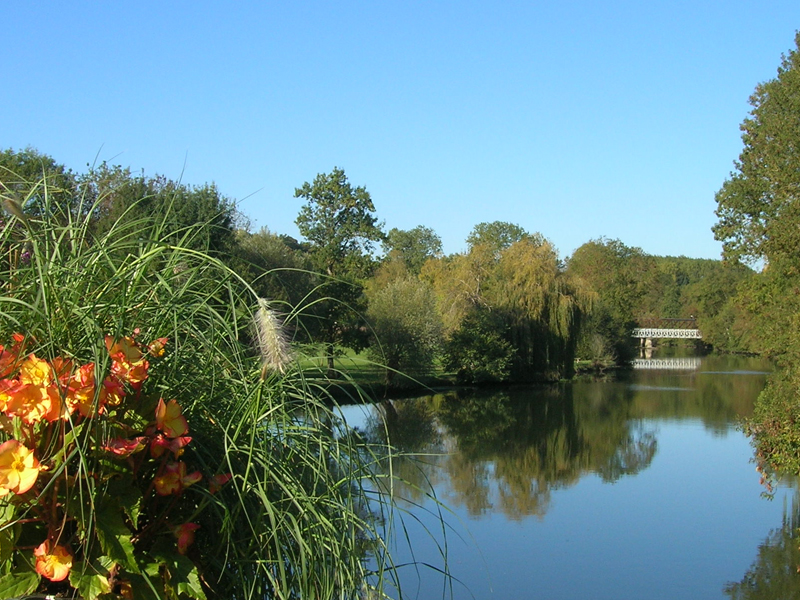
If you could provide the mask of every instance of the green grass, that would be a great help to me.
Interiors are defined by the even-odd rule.
[[[289,365],[285,373],[267,370],[251,345],[251,318],[259,303],[252,290],[218,259],[191,248],[203,225],[171,233],[166,244],[165,221],[156,223],[152,239],[139,239],[140,223],[133,219],[114,227],[99,239],[93,238],[91,218],[103,200],[70,211],[52,204],[46,182],[38,182],[18,204],[39,203],[38,218],[6,217],[0,227],[0,344],[16,331],[27,335],[36,354],[50,358],[60,354],[108,365],[103,336],[119,337],[140,329],[141,340],[169,337],[168,358],[151,373],[154,393],[180,401],[192,426],[192,449],[187,458],[207,473],[233,473],[232,483],[214,497],[197,491],[194,521],[200,524],[193,561],[202,575],[204,593],[209,597],[243,599],[356,598],[367,583],[379,590],[399,587],[387,542],[394,533],[397,510],[392,494],[391,475],[381,470],[390,449],[368,445],[343,424],[330,407],[336,383],[324,380],[319,363],[311,357]],[[364,394],[358,383],[372,385],[382,370],[358,356],[347,356],[338,360],[351,394]],[[102,500],[106,486],[83,489],[89,507]],[[0,568],[0,575],[20,566],[7,561]],[[15,522],[3,522],[0,529],[15,527]]]

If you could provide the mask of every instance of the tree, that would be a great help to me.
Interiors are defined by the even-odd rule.
[[[29,147],[23,150],[8,149],[0,152],[0,193],[15,199],[23,206],[24,211],[30,215],[39,215],[45,208],[45,195],[50,206],[57,206],[64,210],[70,210],[74,216],[81,200],[76,193],[76,177],[74,173],[48,155],[44,154],[33,148]]]
[[[368,295],[369,305],[367,313],[375,334],[375,338],[371,350],[376,359],[386,366],[386,384],[391,385],[398,370],[406,371],[431,367],[442,341],[442,322],[436,310],[434,293],[429,285],[415,277],[407,277],[394,280],[387,285],[373,291]]]
[[[385,239],[380,225],[374,215],[375,207],[369,194],[363,186],[354,188],[349,182],[343,170],[335,167],[330,174],[318,174],[311,185],[307,182],[295,190],[295,197],[307,200],[296,220],[299,231],[311,244],[310,253],[318,269],[330,276],[341,277],[364,277],[369,269],[373,244]]]
[[[513,244],[530,236],[530,234],[518,225],[507,222],[498,221],[487,223],[481,223],[475,226],[467,238],[467,243],[472,250],[477,246],[485,246],[493,254],[497,254],[508,248]],[[543,242],[543,238],[539,240]]]
[[[129,168],[103,163],[80,177],[78,183],[83,195],[95,205],[93,231],[98,237],[113,227],[120,231],[126,231],[142,239],[149,238],[174,243],[180,240],[182,245],[198,250],[227,255],[234,245],[234,230],[241,216],[236,210],[234,202],[221,194],[214,183],[193,186],[174,181],[159,175],[148,177],[143,174],[133,175]]]
[[[330,174],[318,174],[311,184],[307,182],[295,190],[295,196],[307,200],[296,220],[300,233],[310,244],[308,253],[314,267],[329,278],[320,288],[320,297],[312,306],[316,318],[315,338],[325,344],[329,371],[333,371],[336,348],[340,346],[358,350],[366,346],[367,335],[360,316],[365,308],[361,284],[371,269],[373,244],[385,239],[380,225],[374,215],[375,207],[365,187],[352,187],[342,169],[334,168]]]
[[[776,78],[758,85],[749,100],[752,110],[741,126],[744,147],[735,166],[735,170],[716,195],[718,223],[713,228],[716,239],[722,241],[726,258],[771,262],[781,256],[797,257],[797,249],[800,245],[800,150],[800,31],[795,38],[796,48],[783,57]]]
[[[620,241],[601,238],[585,243],[574,252],[567,265],[567,273],[576,286],[595,296],[591,312],[583,323],[579,352],[582,357],[587,358],[596,353],[597,335],[601,336],[610,352],[622,362],[632,357],[634,346],[630,332],[636,324],[636,318],[643,316],[660,316],[653,313],[652,302],[647,300],[655,295],[651,293],[656,283],[656,264],[654,258],[647,255],[640,249],[628,247]]]
[[[421,225],[409,230],[391,229],[383,242],[383,246],[388,258],[401,258],[411,273],[419,274],[423,264],[429,259],[442,256],[442,243],[440,237],[430,228]]]

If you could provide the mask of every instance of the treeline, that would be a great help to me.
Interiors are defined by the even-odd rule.
[[[741,308],[732,299],[754,273],[743,265],[710,260],[650,256],[617,240],[600,239],[587,242],[565,260],[542,234],[529,232],[515,224],[498,221],[476,225],[466,240],[467,251],[445,256],[439,236],[427,226],[385,231],[368,190],[351,184],[343,170],[335,168],[294,190],[303,203],[296,221],[302,241],[264,229],[252,231],[245,216],[212,184],[193,186],[104,164],[76,174],[37,150],[8,150],[0,153],[0,182],[6,194],[16,195],[24,213],[37,214],[46,206],[68,207],[64,214],[90,218],[92,231],[98,239],[113,228],[120,235],[145,240],[157,235],[160,243],[178,243],[211,254],[231,267],[262,297],[291,318],[294,342],[320,345],[332,370],[336,356],[346,351],[365,352],[385,368],[386,384],[398,385],[398,373],[454,372],[460,382],[553,380],[573,375],[577,358],[598,369],[627,362],[636,350],[630,329],[647,319],[696,317],[707,344],[724,351],[751,350]]]

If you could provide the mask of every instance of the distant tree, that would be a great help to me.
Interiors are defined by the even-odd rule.
[[[182,239],[185,246],[227,256],[234,244],[234,231],[240,217],[233,201],[223,196],[214,184],[192,186],[173,181],[159,175],[148,177],[143,174],[133,175],[129,169],[104,163],[78,178],[78,184],[82,195],[95,203],[94,230],[98,237],[112,228],[141,237],[156,237],[166,242]]]
[[[312,273],[308,271],[304,254],[299,249],[299,244],[291,238],[272,233],[265,227],[254,233],[241,229],[236,232],[236,241],[234,249],[235,261],[233,265],[238,273],[249,281],[259,296],[285,305],[287,312],[298,306],[318,282]]]
[[[319,270],[329,276],[359,278],[366,276],[371,265],[371,255],[374,243],[383,241],[384,237],[381,226],[374,214],[375,208],[370,195],[364,187],[352,187],[342,169],[334,168],[330,174],[318,174],[312,183],[307,182],[295,190],[295,197],[306,200],[296,220],[300,234],[310,242],[310,256]]]
[[[431,367],[442,344],[442,322],[436,310],[434,293],[429,285],[415,277],[406,277],[395,280],[368,294],[369,307],[367,313],[375,335],[371,350],[375,360],[386,366],[386,383],[390,385],[394,382],[396,371],[408,372]]]
[[[485,223],[480,223],[473,228],[466,241],[471,250],[478,246],[485,246],[494,256],[508,248],[513,244],[530,236],[530,234],[518,225],[507,222],[499,221]]]
[[[366,346],[368,335],[361,318],[366,308],[362,292],[362,282],[370,273],[373,263],[372,254],[373,244],[385,239],[380,224],[374,214],[375,208],[370,195],[364,187],[352,187],[342,169],[334,168],[330,174],[318,174],[312,183],[307,182],[295,190],[295,196],[306,200],[295,222],[301,234],[309,242],[308,253],[312,266],[328,277],[318,289],[319,296],[311,307],[317,322],[312,334],[314,339],[325,344],[329,370],[333,370],[337,348],[344,347],[359,350]]]
[[[514,348],[508,340],[507,327],[500,315],[484,308],[477,308],[466,316],[461,325],[449,338],[445,346],[446,368],[455,372],[459,383],[481,383],[505,381],[510,376],[515,354]]]
[[[595,296],[591,311],[583,322],[579,355],[585,358],[596,353],[598,334],[605,342],[604,346],[620,361],[630,360],[634,352],[634,343],[630,333],[639,317],[660,316],[653,306],[652,299],[658,295],[653,293],[657,284],[655,259],[645,254],[641,249],[629,247],[620,241],[601,238],[584,244],[576,250],[567,262],[567,273],[577,286]]]
[[[442,256],[442,243],[440,237],[430,228],[423,226],[418,226],[410,230],[391,229],[383,242],[383,248],[389,258],[400,258],[411,273],[419,274],[423,264],[430,258]]]
[[[44,154],[33,148],[29,147],[23,150],[6,149],[0,152],[0,194],[14,198],[22,207],[25,212],[31,215],[40,215],[45,209],[48,203],[52,210],[60,211],[69,210],[75,216],[81,201],[76,192],[76,175],[48,155]]]

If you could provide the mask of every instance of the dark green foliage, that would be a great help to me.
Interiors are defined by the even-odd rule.
[[[0,151],[0,193],[17,200],[27,214],[34,216],[40,215],[44,209],[45,205],[62,209],[65,215],[71,213],[73,217],[77,216],[81,202],[80,198],[76,193],[76,175],[49,156],[29,147],[18,151],[11,149]]]
[[[162,176],[147,177],[143,174],[132,175],[130,169],[102,164],[79,178],[79,187],[84,197],[95,206],[92,231],[99,238],[113,227],[124,228],[127,224],[136,222],[138,235],[142,240],[150,240],[157,234],[159,241],[175,244],[179,241],[186,247],[218,254],[231,252],[234,242],[234,230],[239,216],[232,201],[222,196],[214,184],[192,186],[172,181]]]
[[[507,339],[508,331],[500,317],[491,311],[478,309],[468,315],[462,323],[460,328],[450,336],[445,346],[446,368],[451,371],[455,371],[459,382],[464,383],[480,383],[504,381],[509,377],[514,357],[514,349]]]
[[[367,275],[370,268],[373,243],[382,241],[385,237],[374,214],[375,208],[369,193],[363,186],[354,188],[349,182],[343,170],[335,167],[330,174],[318,174],[312,183],[307,182],[295,190],[295,197],[306,200],[296,220],[299,231],[310,243],[309,252],[315,267],[328,276],[359,278]]]

